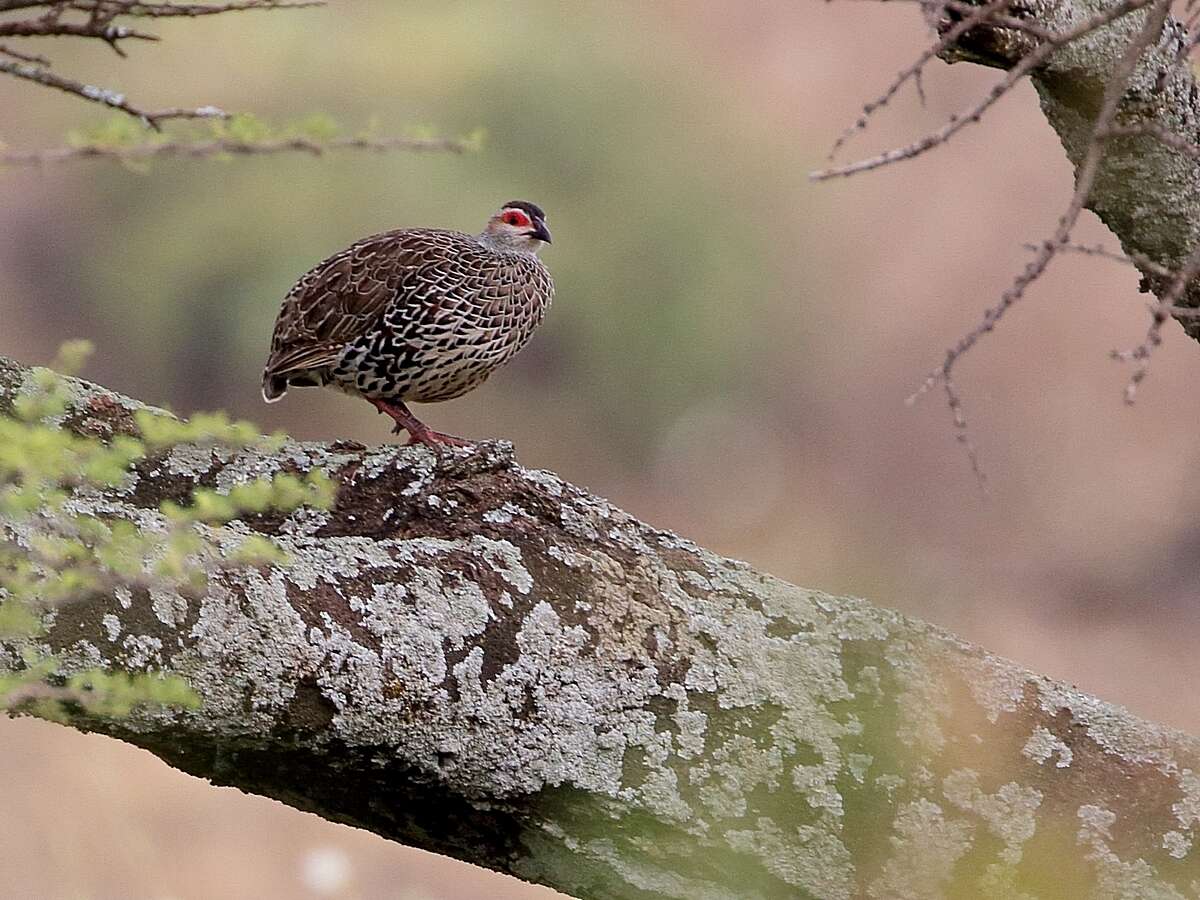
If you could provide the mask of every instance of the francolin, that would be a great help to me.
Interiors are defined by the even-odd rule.
[[[366,237],[327,259],[301,277],[283,301],[276,322],[262,383],[264,400],[275,402],[291,387],[330,386],[365,399],[396,422],[394,432],[408,431],[411,443],[465,445],[468,441],[432,430],[413,415],[406,404],[437,402],[457,398],[478,386],[526,345],[550,306],[554,292],[553,279],[536,253],[551,238],[542,210],[531,202],[513,201],[502,205],[478,236],[437,229],[401,229]]]

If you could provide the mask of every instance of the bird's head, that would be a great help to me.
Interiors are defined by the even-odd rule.
[[[535,253],[541,248],[542,244],[551,242],[551,236],[545,221],[545,215],[540,207],[528,202],[516,200],[506,203],[490,218],[482,236],[488,242],[500,249],[504,249]]]

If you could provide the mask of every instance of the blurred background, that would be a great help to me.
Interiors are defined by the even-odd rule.
[[[279,299],[306,268],[360,236],[405,224],[476,230],[502,200],[527,197],[546,208],[556,242],[543,254],[557,281],[558,302],[534,342],[513,365],[463,400],[417,410],[436,429],[513,440],[525,465],[548,467],[652,522],[801,585],[862,597],[938,624],[1007,657],[1169,725],[1200,733],[1200,604],[1200,395],[1200,348],[1172,324],[1132,409],[1121,403],[1128,372],[1107,353],[1139,344],[1150,321],[1132,269],[1088,258],[1062,258],[957,372],[991,495],[981,498],[940,393],[908,409],[903,400],[996,299],[1028,256],[1021,243],[1047,237],[1071,194],[1072,171],[1027,84],[949,146],[923,158],[849,180],[809,183],[839,133],[929,41],[913,6],[718,0],[486,3],[333,1],[326,9],[226,16],[156,26],[164,43],[132,45],[126,61],[102,47],[51,46],[58,71],[126,91],[146,107],[213,104],[279,121],[327,110],[353,131],[376,117],[384,134],[424,127],[452,137],[486,127],[483,152],[462,156],[359,154],[158,162],[143,172],[100,161],[0,172],[0,354],[46,363],[64,338],[89,336],[99,348],[86,374],[100,383],[183,413],[220,408],[303,438],[390,441],[387,424],[366,404],[325,392],[297,391],[268,409],[257,385]],[[550,892],[411,850],[232,789],[214,789],[133,748],[39,722],[0,721],[0,896],[61,898],[550,897]],[[847,160],[913,139],[971,103],[998,76],[980,68],[933,63],[925,74],[926,106],[908,89],[841,156]],[[59,146],[68,130],[106,117],[80,100],[0,79],[0,139],[15,149]],[[1088,213],[1077,238],[1117,244]]]

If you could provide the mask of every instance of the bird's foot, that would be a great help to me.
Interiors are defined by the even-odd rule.
[[[440,458],[443,447],[473,447],[475,443],[460,437],[439,432],[431,429],[415,417],[403,402],[371,399],[378,412],[387,414],[395,423],[392,433],[399,434],[406,431],[409,435],[409,445],[419,444],[430,447]]]
[[[397,423],[392,432],[398,434],[407,430],[409,436],[409,445],[419,444],[431,447],[436,450],[443,446],[460,447],[473,447],[475,442],[456,436],[436,431],[426,427],[416,428],[409,426],[403,426]]]

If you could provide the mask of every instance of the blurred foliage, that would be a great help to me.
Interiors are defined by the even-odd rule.
[[[338,146],[338,142],[349,140],[377,141],[386,140],[377,117],[371,119],[366,127],[353,132],[345,128],[331,115],[319,112],[276,125],[247,112],[224,118],[207,118],[175,121],[166,129],[152,130],[125,114],[114,115],[94,125],[71,129],[67,136],[67,145],[72,148],[120,152],[170,144],[177,147],[202,149],[218,142],[223,146],[233,145],[250,148],[294,140],[302,141],[316,151]],[[469,153],[481,149],[485,135],[481,128],[452,141],[456,146]],[[433,127],[409,127],[402,138],[432,142],[445,140]],[[115,156],[136,172],[149,172],[150,159],[132,154],[128,157]],[[234,159],[231,152],[215,152],[205,156],[226,161]]]
[[[173,123],[169,130],[151,130],[134,118],[122,114],[113,115],[97,124],[70,130],[67,137],[68,146],[79,148],[118,149],[177,141],[188,143],[199,143],[216,139],[229,139],[247,143],[260,143],[272,138],[291,137],[304,137],[319,141],[339,136],[341,130],[333,120],[326,116],[312,117],[301,122],[276,128],[250,114],[238,114],[229,119],[205,119]]]
[[[191,594],[205,588],[207,573],[232,567],[287,562],[279,548],[263,536],[248,536],[233,552],[216,549],[206,528],[270,510],[287,513],[305,505],[327,507],[333,500],[333,485],[319,470],[304,477],[282,474],[239,485],[226,494],[207,488],[194,490],[188,503],[163,502],[165,530],[149,531],[128,520],[104,517],[92,511],[86,499],[121,486],[139,461],[182,444],[235,448],[256,445],[277,448],[281,438],[262,438],[253,426],[214,413],[183,421],[144,409],[134,413],[139,436],[119,435],[107,441],[74,433],[61,426],[69,412],[73,384],[51,369],[35,370],[32,387],[14,398],[10,415],[0,416],[0,638],[20,653],[0,675],[0,708],[20,708],[46,718],[63,719],[72,705],[99,716],[121,716],[140,703],[192,706],[200,702],[182,679],[152,674],[114,674],[91,668],[61,677],[61,661],[39,642],[47,622],[62,605],[122,589],[167,589]],[[85,341],[65,343],[54,369],[76,372],[91,349]]]

